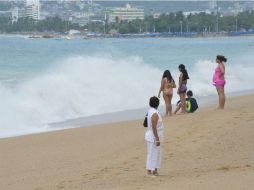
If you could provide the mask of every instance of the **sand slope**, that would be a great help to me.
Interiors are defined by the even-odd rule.
[[[165,123],[165,141],[163,147],[163,162],[160,172],[161,176],[154,178],[145,177],[146,145],[144,139],[145,128],[141,125],[142,121],[135,121],[82,128],[12,138],[0,139],[0,190],[47,190],[64,189],[68,190],[75,189],[90,190],[102,189],[129,190],[138,189],[186,189],[190,190],[205,189],[239,190],[241,189],[250,190],[254,189],[254,107],[253,94],[228,100],[226,111],[216,111],[212,108],[200,109],[197,113],[163,119]]]

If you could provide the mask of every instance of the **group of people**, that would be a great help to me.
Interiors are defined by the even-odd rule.
[[[177,87],[177,86],[169,70],[166,70],[163,74],[161,81],[161,86],[158,95],[158,97],[154,96],[150,98],[149,105],[150,106],[147,113],[147,130],[145,134],[145,139],[147,142],[147,159],[146,163],[147,175],[153,177],[158,176],[158,170],[161,164],[162,152],[161,143],[163,140],[163,128],[164,128],[161,115],[159,114],[158,109],[160,102],[159,97],[160,99],[161,92],[163,92],[163,98],[165,102],[166,111],[165,112],[165,116],[172,116],[172,104],[171,103],[173,95],[173,89]],[[179,80],[177,92],[180,98],[177,104],[176,110],[173,113],[175,114],[181,109],[182,114],[195,112],[198,107],[197,101],[193,96],[193,91],[187,91],[187,81],[189,78],[188,72],[183,64],[180,64],[178,68],[180,72]],[[225,63],[228,60],[222,55],[218,55],[216,58],[216,62],[218,65],[215,70],[213,77],[213,84],[216,88],[218,94],[219,100],[219,104],[218,109],[224,109],[225,103],[225,98],[224,87],[226,83],[225,78]]]
[[[182,63],[179,67],[180,74],[179,79],[179,83],[177,93],[179,94],[180,98],[179,102],[176,104],[178,105],[175,111],[174,112],[175,115],[180,108],[181,108],[181,113],[184,114],[188,112],[194,112],[198,107],[197,104],[196,100],[192,97],[194,92],[190,91],[187,92],[187,81],[189,78],[188,73],[183,64]],[[165,103],[166,110],[165,112],[165,116],[172,116],[172,105],[171,103],[173,95],[173,88],[176,88],[176,84],[169,70],[166,70],[163,75],[161,81],[161,86],[158,94],[158,98],[160,98],[161,92],[163,92],[163,96]],[[191,107],[193,108],[197,108],[194,110],[195,109],[190,110],[191,104],[196,104]],[[186,91],[187,93],[188,98],[186,100]],[[189,108],[188,106],[187,108],[188,104],[189,102]],[[185,103],[187,100],[187,104]]]

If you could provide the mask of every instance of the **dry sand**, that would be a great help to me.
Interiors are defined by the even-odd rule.
[[[250,190],[254,189],[254,95],[249,95],[228,99],[225,111],[216,111],[212,108],[202,108],[196,114],[180,115],[164,119],[165,129],[165,141],[163,145],[163,161],[159,177],[153,178],[145,176],[146,145],[144,139],[145,128],[142,127],[142,121],[133,121],[82,128],[70,129],[59,131],[4,139],[0,139],[0,190],[53,190],[62,189],[69,190],[73,189],[82,190],[112,189],[119,190],[153,189],[206,190]]]

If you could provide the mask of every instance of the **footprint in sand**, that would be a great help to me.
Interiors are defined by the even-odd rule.
[[[38,187],[33,190],[42,190],[44,188]]]
[[[60,182],[57,186],[57,189],[64,189],[65,187],[65,185],[66,181],[64,181]]]
[[[97,177],[96,176],[92,176],[88,179],[91,180],[97,179]]]
[[[250,164],[246,164],[245,167],[250,168],[252,166]]]
[[[224,166],[219,168],[216,170],[227,171],[228,171],[232,169],[237,169],[241,167],[238,166]]]
[[[113,174],[116,175],[118,176],[122,174],[121,172],[117,172]]]
[[[82,177],[88,177],[90,175],[87,173],[85,174],[83,174]]]
[[[106,172],[110,169],[106,167],[100,170],[102,172]]]

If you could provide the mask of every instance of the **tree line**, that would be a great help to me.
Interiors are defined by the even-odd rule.
[[[191,14],[186,17],[183,12],[179,12],[166,14],[162,14],[159,18],[155,18],[152,16],[146,16],[144,20],[138,20],[138,19],[128,22],[120,20],[116,18],[116,22],[112,23],[104,22],[89,22],[87,25],[83,26],[66,21],[58,17],[49,17],[44,20],[37,21],[27,18],[21,18],[16,22],[12,23],[12,19],[9,17],[0,17],[0,32],[32,32],[36,31],[41,32],[66,32],[72,29],[93,32],[108,33],[113,30],[121,34],[133,33],[156,32],[220,32],[224,31],[227,32],[254,29],[254,11],[246,11],[239,14],[235,16],[221,16],[214,13],[210,14],[203,13],[195,14]]]
[[[12,19],[7,17],[0,17],[0,32],[10,33],[15,32],[64,32],[68,31],[71,29],[81,29],[78,24],[74,24],[68,21],[62,20],[61,18],[57,17],[49,17],[43,20],[37,21],[31,19],[27,17],[28,18],[21,18],[16,22],[12,22]]]
[[[113,28],[122,33],[129,33],[152,32],[221,32],[223,31],[228,32],[254,29],[254,11],[246,11],[239,14],[235,16],[221,16],[214,13],[210,14],[203,13],[195,14],[191,14],[185,17],[182,12],[173,13],[167,14],[163,14],[158,18],[153,18],[152,16],[148,16],[143,20],[135,20],[131,22],[118,22],[109,24],[109,29]]]

